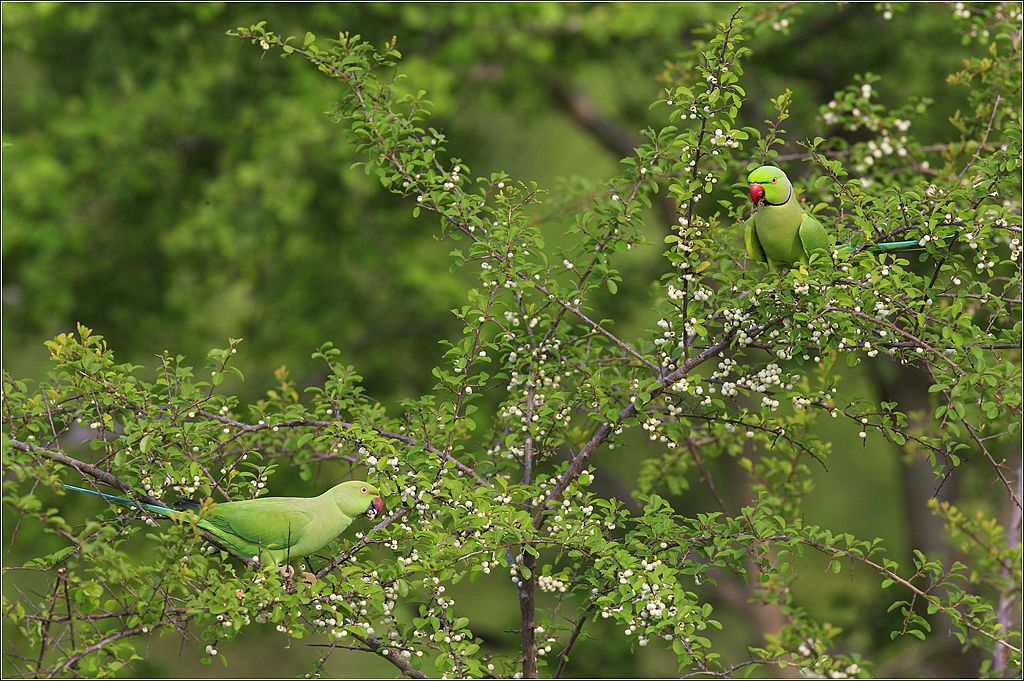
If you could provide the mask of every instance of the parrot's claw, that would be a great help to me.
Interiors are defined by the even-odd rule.
[[[280,576],[284,579],[289,580],[293,577],[295,571],[293,567],[289,565],[286,565],[279,568],[279,572]]]
[[[300,574],[301,581],[302,581],[308,584],[315,584],[318,580],[317,576],[313,573],[303,571]]]

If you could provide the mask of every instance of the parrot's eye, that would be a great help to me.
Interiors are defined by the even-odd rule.
[[[772,181],[773,184],[777,183],[777,178],[773,178]]]
[[[365,495],[366,493],[367,495],[368,491],[367,487],[364,486],[360,488],[360,492]]]

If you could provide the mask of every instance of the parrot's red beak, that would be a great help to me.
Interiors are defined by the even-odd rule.
[[[751,201],[756,206],[763,202],[765,198],[765,189],[761,184],[751,183],[749,187]]]
[[[384,505],[381,496],[374,496],[370,505],[367,509],[367,515],[372,518],[382,514],[384,509]]]

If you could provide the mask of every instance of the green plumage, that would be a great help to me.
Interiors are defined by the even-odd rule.
[[[749,173],[750,194],[756,211],[744,224],[744,243],[749,258],[766,263],[770,271],[775,271],[780,267],[794,267],[807,264],[812,253],[819,250],[831,255],[833,247],[829,236],[819,222],[803,209],[788,178],[782,170],[773,166],[762,166]],[[874,253],[908,251],[922,248],[917,240],[907,240],[869,245],[867,250]],[[853,247],[846,245],[839,248],[840,252],[853,252]]]
[[[355,517],[364,513],[372,517],[383,510],[383,504],[375,489],[366,482],[350,481],[336,486],[316,497],[269,497],[233,502],[199,504],[195,502],[181,502],[182,510],[138,502],[125,498],[68,485],[64,488],[99,496],[115,503],[138,507],[156,514],[172,518],[193,513],[197,525],[211,533],[232,553],[247,558],[257,557],[266,564],[282,564],[293,558],[309,555],[321,549],[347,529]]]
[[[763,166],[750,173],[748,180],[751,185],[751,197],[758,193],[758,198],[763,204],[745,224],[745,242],[748,256],[766,263],[771,271],[780,266],[790,267],[802,264],[807,264],[810,254],[817,250],[829,252],[831,245],[827,234],[819,222],[802,208],[788,179],[781,170],[772,166]]]

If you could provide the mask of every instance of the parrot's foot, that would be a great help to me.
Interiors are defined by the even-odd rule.
[[[317,576],[313,573],[303,571],[300,574],[301,581],[302,581],[308,584],[314,584],[318,582]]]
[[[290,580],[294,575],[295,571],[293,567],[289,565],[285,565],[278,569],[280,575],[283,579]]]

